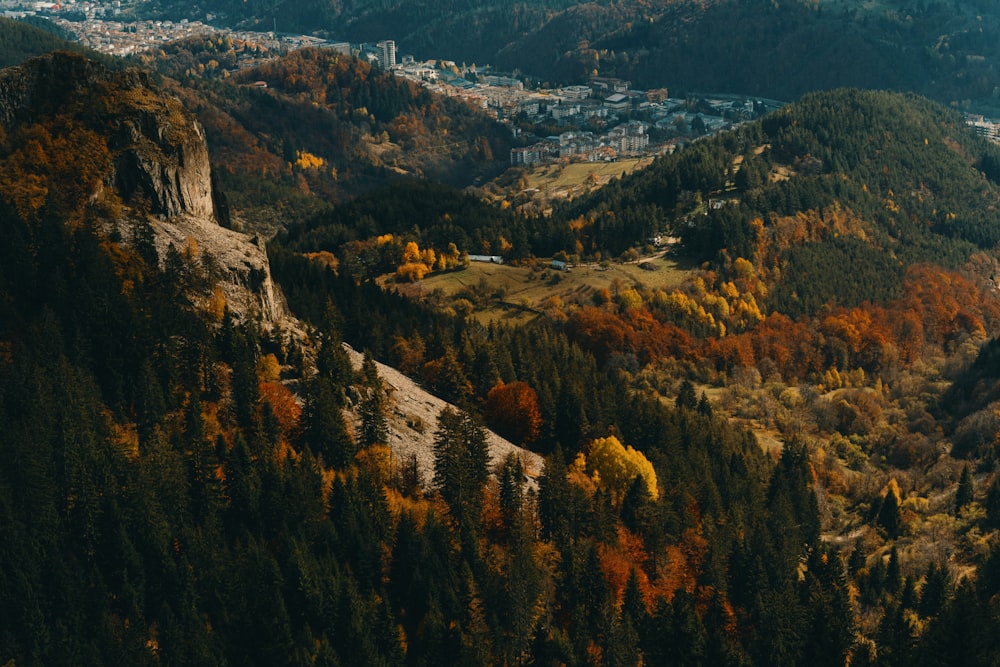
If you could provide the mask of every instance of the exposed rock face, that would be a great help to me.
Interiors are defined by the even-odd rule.
[[[193,239],[201,255],[211,256],[224,275],[221,285],[229,308],[238,319],[259,319],[266,325],[278,324],[290,318],[282,293],[273,282],[263,239],[258,236],[252,238],[244,234],[224,228],[205,218],[184,214],[171,218],[150,221],[157,237],[155,241],[160,258],[165,258],[171,246],[178,249],[186,248]]]
[[[9,131],[21,123],[39,122],[57,116],[67,116],[105,138],[115,166],[104,180],[104,189],[115,192],[131,210],[127,217],[148,217],[156,235],[155,243],[162,261],[171,245],[181,250],[194,241],[201,254],[211,255],[224,277],[222,285],[229,308],[239,318],[261,319],[267,326],[289,317],[282,296],[273,283],[263,241],[228,229],[229,219],[224,197],[216,192],[203,128],[179,101],[153,88],[146,74],[136,69],[114,72],[77,54],[52,53],[0,71],[0,129]]]
[[[213,195],[210,164],[203,129],[180,102],[153,90],[146,74],[136,69],[114,72],[77,54],[52,53],[0,71],[0,127],[9,128],[18,123],[67,112],[86,119],[91,128],[107,134],[108,146],[115,157],[115,172],[108,175],[108,185],[113,185],[126,203],[139,195],[146,199],[153,213],[174,216],[183,213],[218,219]]]
[[[192,119],[187,132],[173,132],[174,138],[168,137],[167,132],[174,128],[162,124],[163,117],[143,111],[140,115],[123,118],[115,142],[116,164],[115,185],[127,202],[138,190],[150,197],[153,211],[170,217],[185,213],[206,218],[216,218],[208,151],[201,126]]]

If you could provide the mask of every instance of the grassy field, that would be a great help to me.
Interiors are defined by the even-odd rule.
[[[527,175],[528,189],[534,188],[549,198],[565,197],[570,198],[578,196],[591,189],[604,185],[611,179],[644,167],[653,161],[651,156],[638,159],[623,159],[616,162],[594,162],[544,165],[536,168]]]
[[[536,267],[472,263],[467,269],[429,276],[418,283],[396,285],[399,291],[414,298],[435,297],[446,301],[456,296],[461,297],[471,292],[478,295],[475,317],[481,321],[524,321],[535,317],[542,312],[548,299],[558,297],[562,302],[589,301],[596,290],[606,288],[613,294],[616,290],[638,285],[653,289],[671,289],[680,285],[694,266],[689,260],[662,254],[640,260],[651,263],[655,270],[643,270],[637,263],[613,264],[606,268],[593,264],[577,266],[566,272],[549,269],[546,261],[539,260]]]

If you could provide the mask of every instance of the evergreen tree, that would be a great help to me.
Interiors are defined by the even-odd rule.
[[[499,505],[505,529],[509,532],[513,532],[521,520],[521,516],[524,500],[524,469],[520,458],[516,452],[511,452],[503,460],[499,475]]]
[[[884,590],[894,595],[898,594],[901,591],[903,583],[903,577],[897,548],[894,544],[890,551],[889,560],[886,569],[886,573],[884,586]]]
[[[359,405],[358,410],[361,420],[359,444],[362,448],[378,444],[383,445],[388,444],[388,426],[386,420],[386,398],[382,380],[378,372],[377,367],[370,353],[366,352],[362,366],[362,374],[365,385],[365,393]]]
[[[985,500],[986,522],[989,527],[995,528],[1000,527],[1000,475],[995,475],[986,496]]]
[[[896,480],[892,480],[889,488],[883,499],[881,507],[878,513],[878,524],[883,528],[890,539],[893,539],[899,536],[901,528],[901,502],[898,490],[894,483]]]
[[[939,565],[933,561],[928,567],[921,590],[919,609],[921,616],[928,617],[937,615],[944,606],[947,599],[949,584],[947,568]]]
[[[315,455],[322,457],[326,465],[337,468],[341,468],[349,464],[353,459],[356,449],[348,431],[332,380],[319,376],[312,379],[307,386],[306,403],[303,413],[303,428],[302,437],[304,446],[310,448]]]
[[[960,513],[963,508],[973,502],[974,496],[974,484],[970,468],[968,464],[963,466],[958,485],[955,498],[955,513]]]
[[[438,415],[438,425],[434,441],[434,454],[435,470],[433,480],[434,487],[438,489],[462,527],[471,528],[478,524],[482,503],[482,491],[488,476],[489,455],[485,431],[472,414],[464,411],[460,412],[447,407]]]
[[[678,408],[693,410],[697,409],[698,405],[698,399],[693,385],[689,380],[685,379],[681,384],[675,403]]]

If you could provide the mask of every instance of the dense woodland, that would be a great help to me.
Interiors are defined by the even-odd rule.
[[[0,133],[0,616],[0,663],[31,664],[617,665],[992,664],[999,651],[1000,488],[995,466],[997,344],[986,342],[1000,320],[995,284],[1000,152],[974,137],[955,113],[911,95],[841,90],[810,96],[761,121],[694,146],[539,218],[438,185],[404,180],[306,218],[269,244],[272,271],[308,335],[288,336],[259,322],[239,321],[220,304],[204,309],[218,277],[193,251],[158,257],[148,223],[100,185],[109,168],[107,136],[54,107]],[[553,254],[584,262],[632,257],[653,232],[676,234],[701,267],[676,291],[622,284],[549,309],[526,325],[493,325],[396,294],[381,285],[461,268],[468,253],[496,253],[518,263]],[[376,76],[362,65],[307,53],[246,75],[269,82],[268,92],[235,87],[254,110],[320,102],[334,118],[368,109],[366,135],[381,127],[393,142],[418,141],[435,120],[416,112],[444,102]],[[388,455],[386,417],[393,403],[373,364],[350,367],[342,340],[402,370],[457,407],[441,412],[435,432],[433,471]],[[527,477],[518,459],[488,460],[484,426],[546,456],[544,468]],[[304,162],[334,159],[287,126],[288,156]],[[240,151],[211,132],[210,149],[235,161]],[[392,124],[407,112],[415,118],[409,138]]]
[[[619,387],[593,396],[656,394],[705,416],[722,411],[781,435],[786,457],[800,445],[820,500],[817,519],[839,555],[826,555],[850,593],[852,659],[887,664],[918,662],[939,654],[940,626],[921,616],[920,595],[935,596],[942,577],[957,587],[962,567],[977,566],[981,576],[930,605],[939,611],[946,600],[989,600],[997,493],[994,453],[995,345],[965,373],[961,371],[998,324],[1000,307],[992,280],[996,270],[996,148],[974,137],[958,115],[919,98],[897,94],[840,90],[811,96],[755,124],[709,139],[539,218],[483,207],[467,196],[448,196],[431,185],[401,185],[343,206],[279,237],[273,248],[273,263],[296,311],[321,316],[326,292],[314,290],[326,275],[337,304],[353,303],[361,326],[342,329],[351,342],[385,340],[374,352],[455,400],[470,393],[485,407],[495,376],[477,351],[514,336],[519,350],[555,335],[580,348],[606,377],[597,386]],[[440,250],[443,239],[456,240],[462,252],[500,252],[514,261],[555,248],[578,262],[629,254],[655,231],[681,235],[683,251],[705,263],[681,289],[669,291],[628,284],[545,309],[526,334],[459,320],[451,326],[441,310],[414,333],[396,315],[403,303],[374,284],[374,277],[396,270],[396,281],[414,278],[401,270],[408,247]],[[544,361],[551,353],[519,366],[532,375],[500,371],[500,380],[524,382],[538,393],[542,428],[532,447],[564,455],[608,432],[645,453],[642,437],[625,433],[652,418],[624,422],[586,412],[581,420],[561,413],[567,403]],[[724,388],[719,405],[699,396],[695,386]],[[746,566],[730,556],[724,566],[731,577]],[[444,368],[466,368],[465,376],[440,375]],[[356,303],[346,294],[356,287],[368,292]],[[665,473],[649,455],[661,483]],[[393,304],[380,313],[379,298]]]
[[[81,174],[61,168],[78,151],[65,136],[87,136],[97,165],[105,138],[76,125],[78,116],[42,114],[5,132],[0,175],[40,186],[24,196],[3,188],[4,245],[0,255],[3,315],[0,385],[0,483],[2,659],[22,664],[599,664],[636,663],[639,652],[709,662],[793,662],[812,654],[845,656],[854,638],[846,584],[818,538],[818,515],[803,450],[791,446],[777,464],[767,458],[748,432],[730,427],[697,402],[666,405],[652,395],[631,391],[558,331],[478,330],[321,267],[298,254],[275,252],[275,265],[293,306],[315,328],[315,349],[194,305],[213,282],[204,262],[173,252],[161,262],[141,217],[125,235],[105,226],[117,201],[110,191],[96,200],[61,189]],[[392,348],[416,362],[440,352],[435,389],[463,407],[442,412],[435,436],[434,469],[425,488],[403,466],[385,465],[384,390],[370,365],[358,373],[348,366],[338,330],[381,355]],[[482,412],[500,428],[551,453],[537,484],[527,485],[518,460],[488,461],[477,398],[484,397]],[[829,638],[808,631],[820,618],[817,599],[839,611]],[[362,428],[352,433],[345,416],[348,395],[361,395]],[[538,413],[518,436],[510,408]],[[81,175],[80,186],[101,182],[97,168]],[[816,560],[803,581],[798,573],[803,558]],[[756,564],[744,570],[726,566],[734,558]],[[787,628],[776,642],[770,627]]]

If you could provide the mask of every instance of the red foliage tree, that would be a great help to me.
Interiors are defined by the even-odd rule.
[[[513,442],[520,444],[529,443],[537,439],[542,424],[542,420],[537,393],[525,382],[518,381],[507,384],[500,382],[489,391],[485,402],[484,411],[487,422],[492,429]]]

